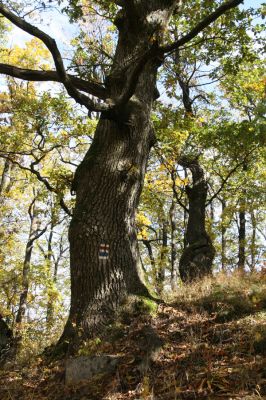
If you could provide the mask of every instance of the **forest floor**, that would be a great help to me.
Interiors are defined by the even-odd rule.
[[[114,373],[97,375],[89,381],[73,386],[64,384],[65,360],[48,364],[38,359],[26,365],[0,371],[0,400],[11,400],[143,400],[212,399],[266,399],[266,275],[261,273],[251,276],[241,277],[234,275],[229,278],[222,275],[218,278],[205,280],[190,287],[182,287],[177,294],[155,310],[154,304],[147,313],[137,310],[129,316],[124,317],[117,322],[107,340],[96,339],[87,343],[81,351],[82,355],[99,354],[107,354],[118,355],[122,359]],[[143,362],[147,349],[143,343],[142,337],[147,325],[160,339],[161,345],[154,353],[150,363]]]

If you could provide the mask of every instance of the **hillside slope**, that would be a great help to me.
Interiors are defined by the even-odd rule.
[[[189,286],[180,288],[179,292],[157,308],[154,304],[147,302],[140,307],[135,305],[133,310],[123,312],[105,337],[88,341],[80,351],[80,355],[109,354],[116,355],[121,358],[118,367],[113,373],[96,375],[93,379],[74,386],[65,385],[64,378],[65,360],[49,362],[35,361],[29,366],[17,366],[15,370],[9,365],[9,370],[1,371],[0,380],[0,400],[30,399],[47,400],[104,400],[201,399],[259,399],[266,398],[266,276],[262,273],[245,277],[236,275],[230,277],[223,275]]]

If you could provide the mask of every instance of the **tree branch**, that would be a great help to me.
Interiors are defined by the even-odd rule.
[[[195,37],[202,31],[212,23],[216,21],[219,17],[229,10],[236,7],[245,0],[230,0],[225,2],[212,13],[208,15],[193,28],[190,32],[183,36],[179,39],[171,44],[159,48],[164,53],[169,53],[177,49],[190,41]]]
[[[128,101],[133,95],[137,86],[139,77],[144,67],[149,60],[157,55],[158,51],[158,47],[156,42],[152,47],[143,54],[136,63],[136,64],[126,84],[122,94],[115,101],[115,107],[118,107],[128,102]]]
[[[15,25],[26,32],[40,39],[45,45],[49,50],[53,58],[57,73],[60,80],[64,85],[69,95],[78,103],[86,107],[91,111],[106,111],[111,108],[111,104],[105,103],[99,103],[80,92],[73,84],[71,80],[66,72],[60,52],[57,46],[56,41],[47,34],[36,27],[27,22],[12,12],[0,2],[0,13]]]
[[[0,63],[0,73],[8,75],[19,79],[31,81],[52,81],[62,83],[61,79],[56,71],[44,71],[28,69],[19,68],[11,65]],[[76,88],[99,98],[105,100],[107,96],[106,88],[95,82],[87,81],[79,78],[73,75],[67,74],[67,77]]]
[[[50,184],[48,180],[41,175],[39,171],[35,170],[34,165],[36,165],[40,159],[35,161],[30,164],[30,168],[22,165],[17,161],[6,155],[0,153],[0,157],[1,157],[8,160],[19,167],[19,168],[23,170],[28,171],[35,175],[38,180],[44,184],[48,191],[55,193],[57,195],[61,208],[65,211],[67,215],[72,216],[71,212],[67,206],[63,198],[54,187]],[[43,157],[44,156],[40,157],[43,158]]]
[[[48,224],[41,230],[37,230],[39,231],[34,232],[34,234],[31,238],[28,243],[31,245],[33,245],[34,241],[35,241],[39,238],[46,232],[48,225]]]

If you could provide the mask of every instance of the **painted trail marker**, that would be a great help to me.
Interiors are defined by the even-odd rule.
[[[109,258],[109,244],[100,244],[99,255],[99,259],[102,260],[108,260]]]

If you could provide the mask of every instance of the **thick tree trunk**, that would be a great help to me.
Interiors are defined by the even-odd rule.
[[[154,134],[150,120],[151,107],[156,93],[156,74],[161,61],[155,58],[147,62],[140,75],[134,94],[127,103],[114,113],[103,113],[99,121],[92,144],[82,163],[77,169],[72,188],[77,191],[76,204],[69,232],[71,268],[71,302],[70,315],[60,342],[90,336],[97,332],[112,316],[115,309],[128,294],[150,295],[140,279],[139,259],[135,223],[135,214],[143,184],[146,167],[150,149],[154,141]],[[126,2],[115,22],[119,29],[119,38],[111,72],[106,81],[106,86],[110,94],[110,98],[115,98],[123,93],[127,80],[135,66],[132,60],[136,60],[155,44],[151,40],[152,35],[166,25],[174,6],[174,1],[159,0],[151,2],[139,2],[135,7],[133,2]]]
[[[180,164],[190,169],[192,173],[193,185],[186,187],[186,191],[189,201],[189,215],[186,233],[187,246],[184,250],[179,262],[179,270],[182,281],[187,282],[207,275],[211,275],[212,271],[212,264],[215,253],[215,251],[210,238],[205,229],[205,217],[207,190],[207,185],[204,177],[204,173],[197,160],[190,160],[184,157],[180,160]]]
[[[135,229],[135,211],[138,204],[152,138],[149,120],[143,115],[145,129],[129,127],[123,131],[116,122],[106,119],[101,119],[98,125],[92,145],[76,174],[77,186],[77,197],[75,209],[69,232],[71,267],[71,300],[70,321],[84,331],[85,336],[90,334],[103,323],[106,323],[106,319],[128,293],[148,294],[139,277],[139,272],[137,264],[138,254],[137,240]],[[100,252],[105,247],[107,251]]]

